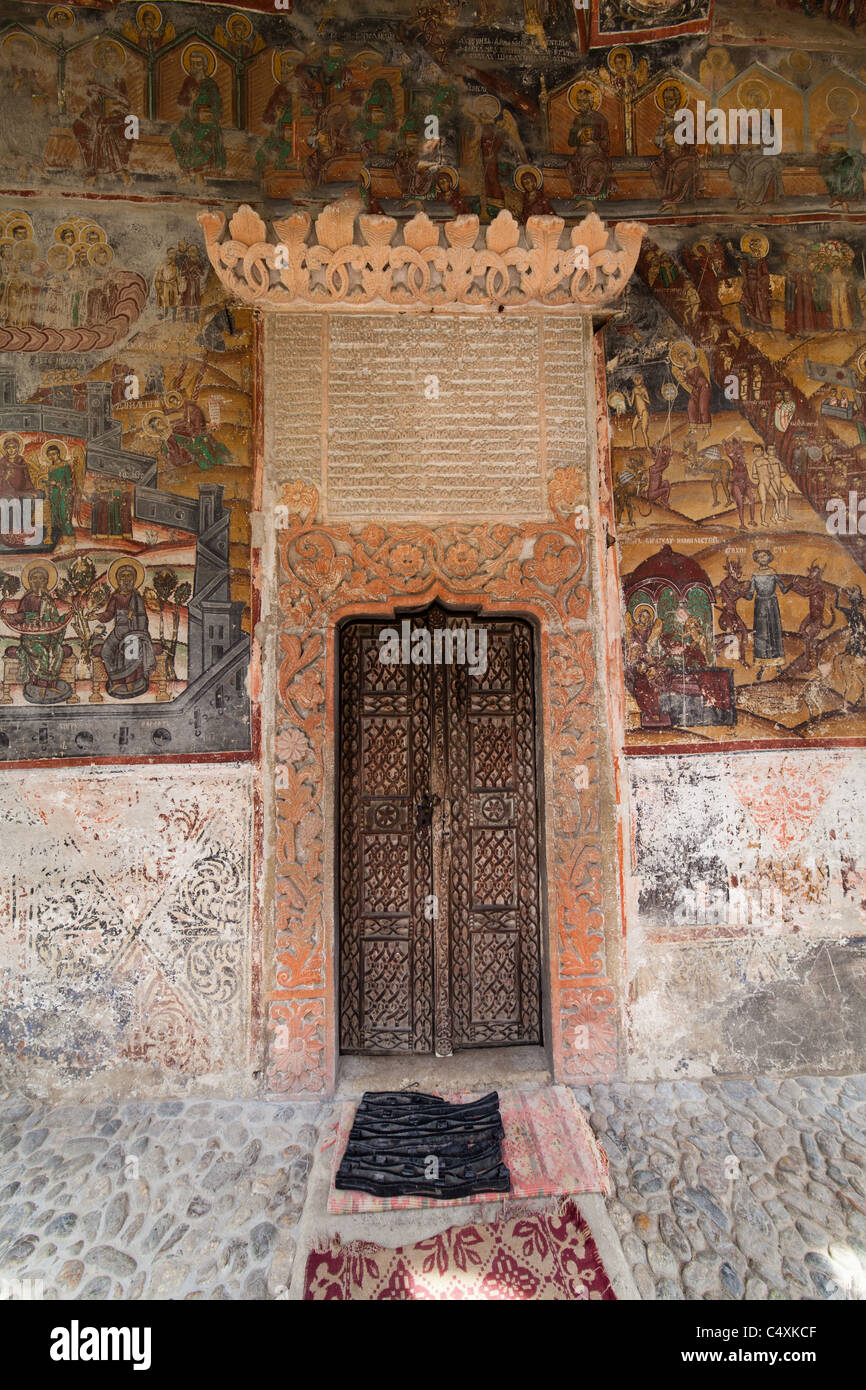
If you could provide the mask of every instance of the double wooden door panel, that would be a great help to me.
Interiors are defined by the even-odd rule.
[[[342,630],[340,646],[339,858],[340,998],[341,1046],[345,1052],[434,1052],[446,1056],[455,1048],[540,1042],[540,912],[532,630],[527,623],[509,619],[474,623],[486,630],[486,667],[432,661],[383,663],[380,633],[396,623],[354,621]],[[455,629],[471,627],[473,619],[434,608],[411,620],[411,631],[452,630],[442,655],[453,649]]]

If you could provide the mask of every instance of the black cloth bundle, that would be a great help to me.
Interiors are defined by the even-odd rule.
[[[502,1160],[501,1143],[504,1134],[497,1091],[464,1105],[445,1102],[441,1097],[415,1092],[365,1092],[358,1107],[348,1142],[334,1182],[337,1189],[360,1190],[380,1197],[423,1196],[440,1199],[509,1191],[511,1175]]]

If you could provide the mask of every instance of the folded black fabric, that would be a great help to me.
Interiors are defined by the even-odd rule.
[[[491,1192],[507,1192],[510,1188],[510,1174],[501,1156],[501,1140],[504,1135],[497,1092],[465,1104],[450,1103],[437,1096],[414,1092],[367,1092],[358,1106],[347,1146],[335,1178],[337,1189],[358,1190],[382,1197],[417,1196],[452,1198]]]

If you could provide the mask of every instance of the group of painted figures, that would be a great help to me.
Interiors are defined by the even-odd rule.
[[[592,202],[605,198],[657,198],[662,213],[706,197],[713,165],[722,163],[739,208],[755,208],[784,199],[787,154],[817,155],[817,174],[833,207],[864,197],[865,163],[859,86],[841,78],[797,127],[812,129],[807,151],[787,145],[783,154],[745,143],[723,151],[676,142],[676,112],[729,91],[738,75],[728,51],[710,47],[696,66],[686,50],[680,60],[698,71],[689,76],[668,56],[665,72],[651,72],[639,49],[619,44],[575,67],[570,83],[548,93],[541,45],[536,87],[529,96],[517,71],[490,72],[480,93],[474,71],[428,36],[423,22],[397,25],[380,52],[353,40],[311,42],[289,27],[285,47],[268,47],[251,16],[236,12],[206,35],[200,25],[181,34],[158,6],[143,3],[129,20],[69,56],[65,80],[58,74],[56,54],[22,23],[0,33],[0,125],[9,125],[0,144],[22,174],[39,166],[48,123],[73,143],[87,181],[108,177],[130,185],[134,173],[179,172],[195,182],[228,176],[261,177],[288,169],[302,174],[308,188],[355,181],[376,202],[370,174],[386,167],[403,200],[434,199],[486,216],[504,205],[525,216],[544,211],[552,196]],[[768,85],[771,69],[756,75],[748,63],[735,97],[741,108],[776,108],[791,88],[790,74],[774,93]],[[807,55],[797,71],[801,92],[823,79],[824,70]],[[634,155],[650,158],[651,181],[629,182]],[[49,13],[48,28],[72,23],[65,7]],[[231,130],[249,133],[237,146],[239,164],[231,166]],[[566,91],[569,121],[548,116]],[[625,178],[618,187],[616,160],[624,159]],[[130,116],[142,125],[131,134]]]
[[[824,581],[822,564],[814,559],[805,575],[778,573],[771,549],[763,548],[753,551],[754,570],[749,578],[743,576],[742,562],[733,555],[726,556],[724,577],[712,594],[718,613],[718,636],[714,636],[711,616],[704,621],[683,606],[664,616],[650,603],[638,600],[626,614],[625,665],[626,686],[639,708],[642,729],[671,728],[672,719],[665,708],[665,697],[675,683],[692,680],[710,712],[696,719],[680,718],[681,723],[719,722],[710,707],[731,705],[711,685],[719,655],[748,669],[756,667],[755,681],[760,682],[768,671],[800,678],[811,676],[802,687],[802,698],[811,715],[821,709],[821,698],[835,689],[841,692],[844,710],[860,705],[866,697],[866,608],[861,587],[841,588]],[[795,655],[786,656],[784,627],[778,594],[793,593],[808,601],[808,610],[792,636],[801,648]],[[751,629],[747,627],[737,607],[743,602],[753,602]],[[845,625],[834,633],[834,642],[827,639],[840,613]]]
[[[6,647],[6,657],[15,656],[18,660],[25,701],[36,704],[51,704],[68,699],[74,693],[71,682],[61,677],[64,660],[74,655],[72,646],[65,640],[66,628],[76,617],[78,630],[84,624],[86,657],[100,659],[105,669],[107,695],[121,700],[139,697],[147,691],[158,658],[149,631],[147,609],[140,590],[146,576],[141,563],[132,557],[122,556],[109,565],[106,583],[91,588],[89,606],[58,578],[56,565],[41,556],[29,562],[22,571],[23,597],[3,600],[0,611],[4,623],[17,634],[17,645]],[[98,624],[90,637],[90,619]],[[71,601],[60,595],[72,593]]]
[[[90,219],[82,217],[67,218],[54,229],[53,239],[47,248],[39,247],[29,214],[19,211],[0,215],[0,326],[21,328],[32,325],[43,328],[77,328],[105,325],[113,316],[123,280],[111,270],[113,251],[102,228]]]

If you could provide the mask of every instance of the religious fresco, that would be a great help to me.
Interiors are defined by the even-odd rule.
[[[251,617],[249,513],[252,495],[252,327],[248,310],[229,311],[197,236],[179,216],[140,210],[119,215],[110,205],[66,201],[62,204],[0,202],[0,627],[0,753],[7,762],[47,757],[129,757],[250,751],[247,681]]]
[[[862,204],[866,110],[866,66],[859,52],[784,47],[784,16],[774,8],[779,38],[760,46],[715,41],[706,0],[607,0],[585,12],[567,0],[432,0],[364,7],[298,3],[281,15],[203,5],[120,4],[109,13],[20,2],[5,6],[0,35],[0,174],[9,186],[192,196],[203,190],[230,199],[265,199],[319,207],[348,192],[361,197],[369,210],[407,217],[421,209],[441,218],[468,211],[489,222],[505,206],[522,219],[544,213],[575,217],[590,207],[652,217],[732,209],[812,212]],[[676,144],[673,115],[686,108],[697,118],[700,106],[722,110],[774,112],[778,150],[736,139]]]
[[[866,736],[866,255],[866,240],[858,227],[762,229],[747,225],[724,231],[705,225],[645,242],[623,317],[606,329],[614,507],[623,608],[627,746],[651,748],[861,740]]]

